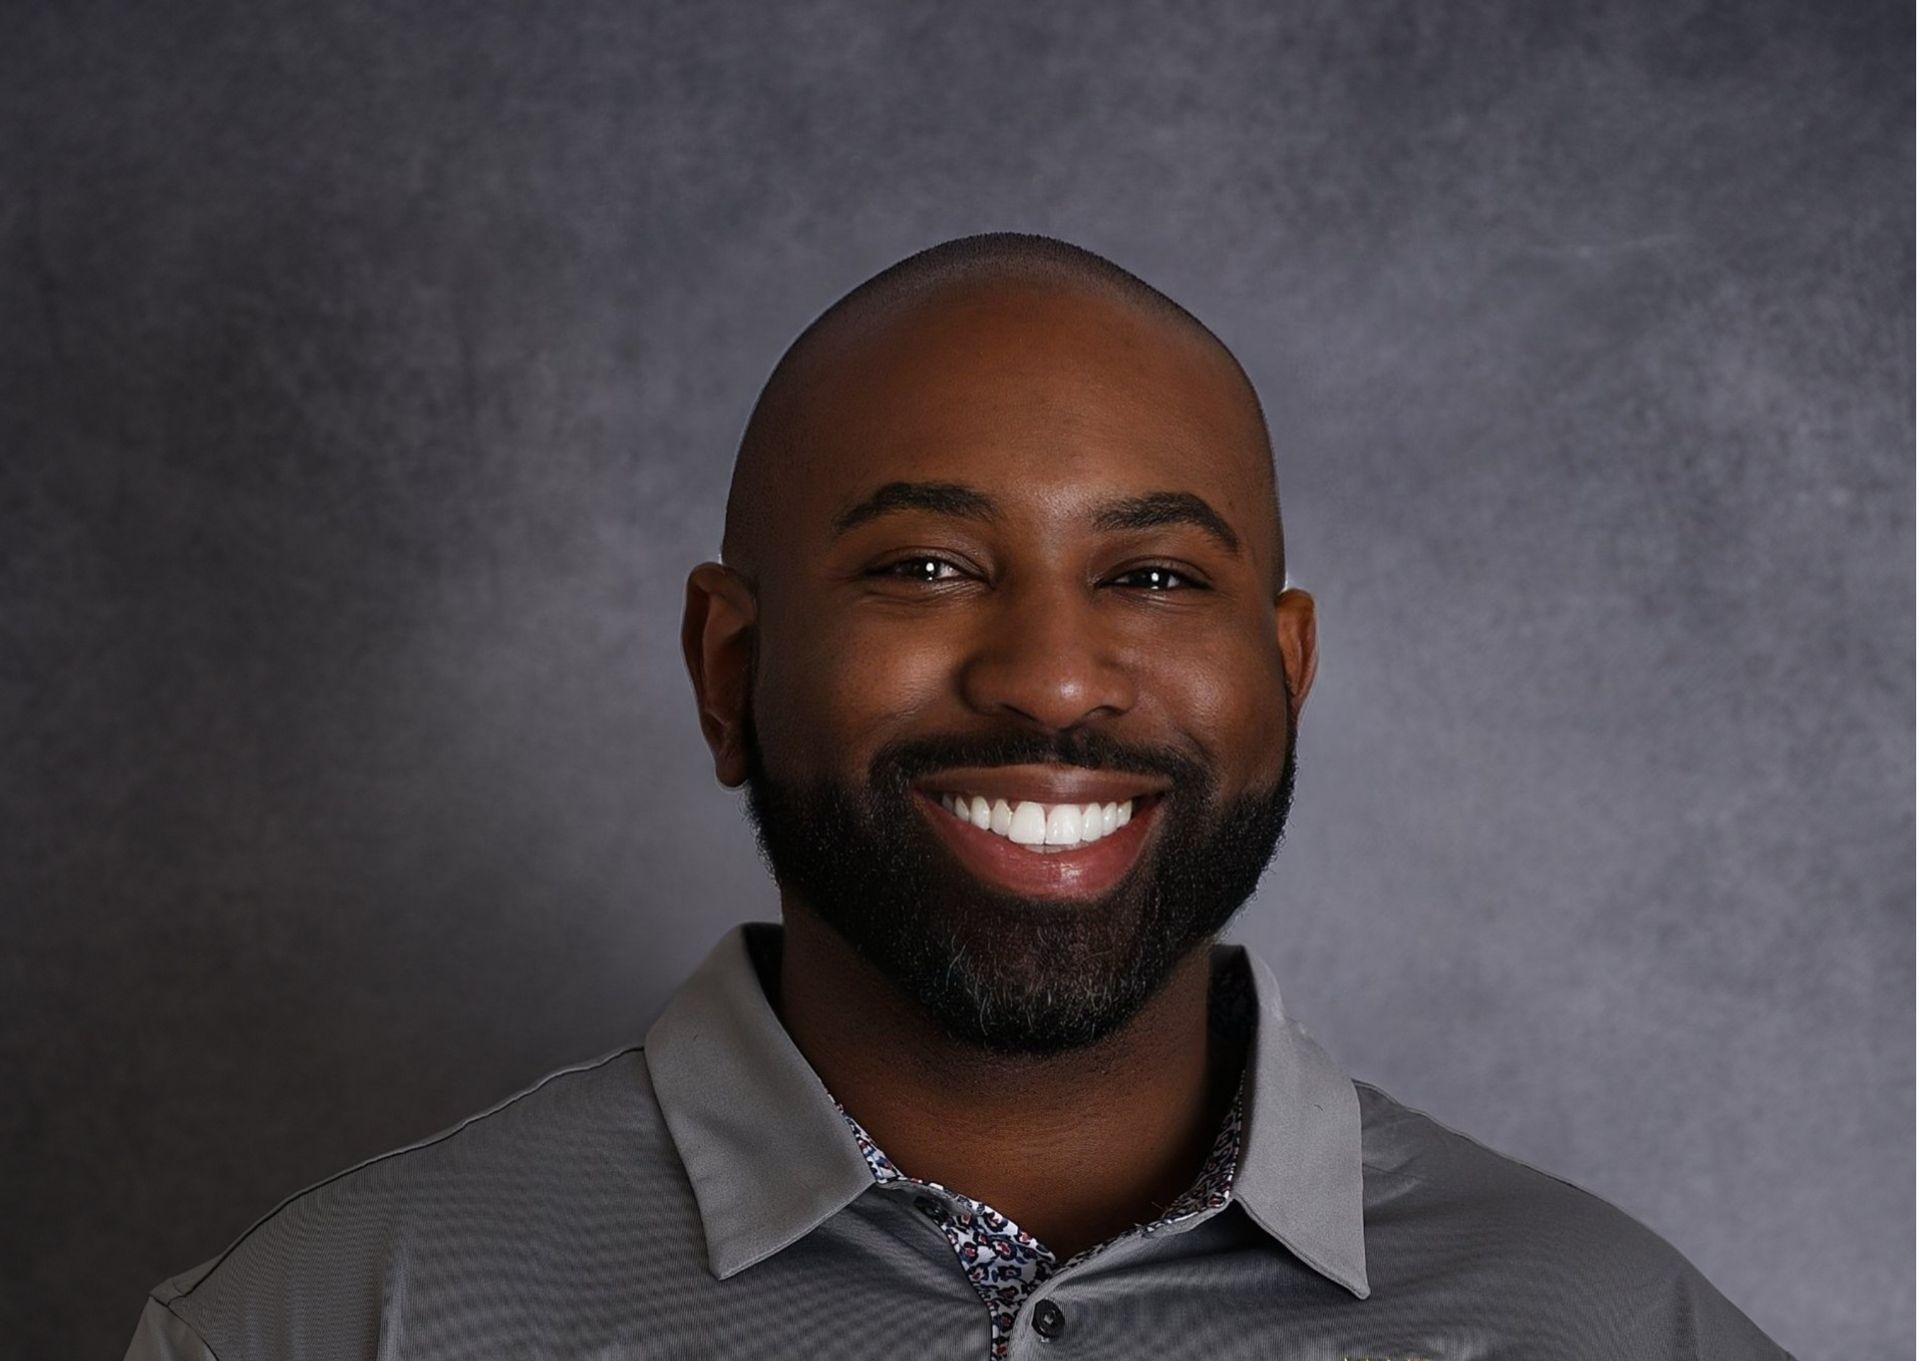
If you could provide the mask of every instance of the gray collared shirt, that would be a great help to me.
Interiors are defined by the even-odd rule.
[[[781,947],[778,925],[749,922],[730,931],[674,996],[641,1045],[563,1071],[441,1134],[361,1163],[287,1199],[213,1259],[154,1288],[145,1305],[128,1361],[476,1357],[675,1358],[912,1356],[917,1361],[981,1361],[989,1352],[989,1318],[940,1226],[877,1180],[830,1095],[780,1025],[760,981]],[[1155,1357],[1541,1361],[1780,1358],[1786,1355],[1664,1240],[1597,1197],[1501,1155],[1350,1078],[1285,1014],[1272,972],[1242,945],[1213,946],[1215,970],[1243,970],[1254,1006],[1239,1163],[1228,1202],[1063,1266],[1021,1303],[1008,1343],[1014,1358]]]

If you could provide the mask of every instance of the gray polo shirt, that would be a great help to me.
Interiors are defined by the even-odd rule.
[[[781,927],[749,922],[730,931],[676,993],[641,1045],[560,1072],[446,1132],[363,1162],[285,1200],[216,1257],[152,1290],[127,1357],[233,1361],[504,1357],[633,1358],[910,1357],[917,1361],[980,1361],[989,1354],[989,1315],[946,1235],[916,1204],[911,1182],[879,1183],[847,1122],[770,1007],[761,981],[777,966]],[[1214,945],[1213,969],[1239,972],[1253,1003],[1239,1163],[1225,1203],[1133,1235],[1063,1266],[1020,1304],[1007,1344],[1019,1358],[1245,1358],[1568,1361],[1786,1357],[1667,1242],[1598,1197],[1494,1152],[1348,1076],[1285,1014],[1272,972],[1241,945]]]

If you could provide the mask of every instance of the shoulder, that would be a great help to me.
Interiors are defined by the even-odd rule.
[[[1367,1253],[1370,1280],[1381,1299],[1418,1281],[1447,1299],[1470,1300],[1483,1317],[1503,1316],[1509,1332],[1565,1347],[1568,1356],[1782,1358],[1788,1356],[1709,1282],[1677,1248],[1634,1217],[1585,1188],[1501,1153],[1362,1082],[1354,1083],[1361,1105]]]
[[[636,1046],[549,1073],[518,1093],[431,1136],[366,1159],[286,1198],[209,1261],[156,1287],[150,1299],[198,1333],[216,1354],[277,1356],[307,1353],[320,1335],[336,1346],[391,1337],[397,1314],[433,1315],[454,1296],[484,1298],[508,1281],[527,1282],[557,1268],[548,1240],[567,1228],[571,1240],[603,1248],[628,1225],[606,1221],[609,1204],[639,1224],[691,1199],[658,1111],[643,1054]]]

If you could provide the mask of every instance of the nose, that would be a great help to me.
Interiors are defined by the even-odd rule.
[[[959,679],[964,700],[977,712],[1003,718],[1011,716],[1050,729],[1066,730],[1097,716],[1115,717],[1131,709],[1137,699],[1134,675],[1113,628],[1102,621],[1097,589],[1074,582],[1031,582],[1003,587],[997,606],[987,613]]]

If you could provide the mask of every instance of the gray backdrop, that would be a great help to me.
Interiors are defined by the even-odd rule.
[[[1305,718],[1296,818],[1276,869],[1234,930],[1272,962],[1299,1016],[1351,1071],[1489,1143],[1599,1191],[1668,1236],[1757,1321],[1805,1358],[1894,1353],[1912,1345],[1913,20],[1899,4],[818,4],[234,4],[11,4],[0,32],[0,826],[4,826],[5,1337],[31,1355],[120,1355],[150,1285],[213,1254],[284,1195],[351,1162],[436,1130],[561,1064],[637,1040],[674,984],[732,922],[777,915],[735,797],[713,785],[675,639],[684,572],[715,549],[730,456],[752,397],[783,344],[842,289],[910,250],[971,229],[1047,230],[1110,254],[1192,307],[1238,349],[1271,409],[1296,580],[1318,595],[1325,657]]]

